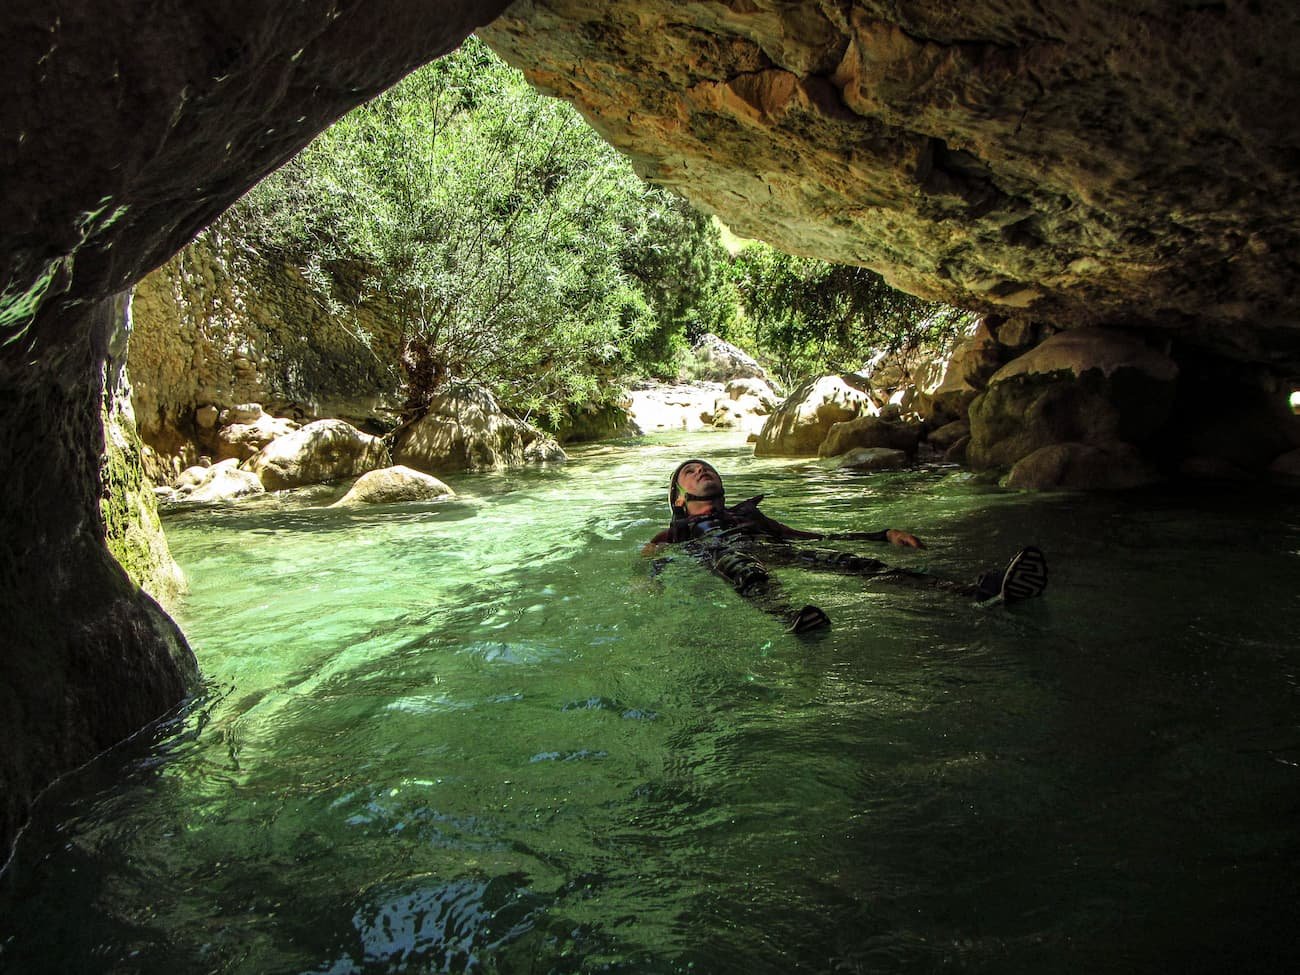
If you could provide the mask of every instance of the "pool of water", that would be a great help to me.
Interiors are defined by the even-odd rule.
[[[167,515],[166,532],[193,588],[178,614],[208,680],[208,694],[177,718],[68,779],[46,797],[0,885],[0,970],[19,972],[1101,972],[1289,971],[1300,943],[1300,496],[1278,490],[1092,496],[1003,492],[950,467],[862,476],[753,455],[737,438],[697,435],[579,449],[563,468],[452,478],[458,497],[438,503],[334,511],[292,498]],[[784,585],[797,602],[818,602],[835,620],[830,633],[800,640],[683,557],[652,579],[639,547],[666,522],[666,476],[687,455],[707,455],[724,474],[733,501],[764,490],[768,513],[804,528],[908,528],[928,541],[926,552],[857,545],[895,563],[965,580],[1033,541],[1052,563],[1049,594],[1030,604],[989,612],[947,594],[783,568]]]

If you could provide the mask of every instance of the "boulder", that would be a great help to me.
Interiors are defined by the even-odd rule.
[[[928,423],[939,424],[965,418],[970,405],[985,388],[988,380],[1005,362],[1005,353],[989,329],[986,321],[981,320],[970,335],[958,341],[947,358],[933,362],[919,373],[917,411]]]
[[[1005,469],[1044,446],[1069,443],[1104,444],[1145,442],[1164,426],[1173,405],[1178,368],[1173,361],[1130,333],[1098,328],[1062,332],[997,371],[989,381],[988,388],[970,406],[971,442],[966,456],[973,469]]]
[[[537,432],[536,436],[525,445],[524,452],[524,460],[529,464],[563,463],[568,462],[568,456],[560,444],[553,438]]]
[[[253,402],[235,405],[219,411],[218,422],[221,426],[240,424],[253,424],[260,420],[265,414],[262,404]]]
[[[199,483],[185,490],[178,491],[179,500],[191,502],[216,502],[263,494],[267,490],[257,475],[249,471],[239,469],[237,460],[231,458],[205,469],[205,475]]]
[[[393,452],[394,462],[426,472],[501,470],[526,465],[525,448],[540,435],[535,428],[506,414],[499,406],[490,390],[476,384],[461,382],[447,387],[431,400],[424,415],[398,433]]]
[[[588,442],[635,436],[641,432],[632,414],[630,398],[620,402],[599,404],[585,404],[572,410],[564,417],[556,431],[557,439],[561,443]]]
[[[755,449],[756,456],[814,456],[834,424],[878,413],[865,381],[856,375],[847,374],[818,377],[804,382],[769,416],[760,433]]]
[[[756,377],[761,379],[767,376],[762,366],[752,357],[736,346],[711,333],[705,333],[693,348],[696,365],[692,371],[697,379],[724,382],[738,378]]]
[[[711,421],[713,427],[717,429],[734,429],[749,433],[760,433],[770,409],[759,397],[746,394],[736,398],[719,399],[715,403]]]
[[[400,465],[367,472],[356,481],[344,496],[330,507],[339,507],[366,504],[388,504],[406,502],[426,501],[454,495],[454,491],[442,481],[430,475]]]
[[[906,467],[908,463],[908,455],[905,451],[881,447],[859,447],[832,459],[835,469],[850,469],[864,471],[886,470]]]
[[[927,443],[936,450],[945,451],[962,439],[969,436],[970,427],[968,422],[964,420],[957,420],[946,424],[930,432],[926,438]]]
[[[242,461],[252,457],[273,441],[300,429],[300,424],[288,418],[276,417],[266,413],[255,403],[256,415],[249,416],[247,408],[240,408],[240,413],[233,410],[222,411],[221,419],[222,425],[216,435],[217,459],[235,458]]]
[[[725,393],[732,400],[739,401],[746,397],[753,397],[759,400],[764,407],[764,412],[769,412],[780,404],[780,398],[772,386],[767,380],[756,377],[745,377],[731,380],[725,385]]]
[[[178,476],[172,486],[177,491],[186,492],[198,486],[209,476],[211,465],[194,465],[183,470]]]
[[[1018,461],[1004,480],[1004,487],[1037,490],[1053,489],[1114,490],[1130,489],[1154,483],[1158,478],[1153,468],[1145,461],[1136,447],[1123,443],[1097,444],[1073,442],[1052,444],[1039,448]]]
[[[950,447],[945,450],[943,459],[947,463],[962,465],[966,465],[967,461],[967,452],[970,441],[970,436],[966,435],[955,441]]]
[[[820,457],[830,457],[843,454],[855,448],[886,448],[902,451],[909,455],[915,455],[922,433],[921,424],[885,419],[879,416],[864,416],[832,425],[817,452]]]
[[[693,431],[702,429],[712,424],[714,416],[714,406],[724,388],[721,384],[713,382],[685,384],[665,384],[652,382],[639,384],[630,393],[630,412],[637,429],[646,433],[668,430],[681,431]]]
[[[280,490],[352,477],[390,465],[388,450],[379,438],[366,434],[342,420],[326,419],[315,421],[272,442],[244,463],[244,468],[256,474],[267,490]]]

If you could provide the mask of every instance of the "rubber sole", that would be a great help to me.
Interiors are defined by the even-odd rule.
[[[788,632],[800,634],[830,627],[830,619],[824,611],[815,605],[809,604],[801,608],[794,616],[790,624],[787,628]]]
[[[999,595],[1007,602],[1015,602],[1039,596],[1045,591],[1048,581],[1048,571],[1045,556],[1037,547],[1030,546],[1023,549],[1012,558],[1004,574]]]

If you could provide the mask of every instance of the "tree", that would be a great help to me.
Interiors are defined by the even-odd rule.
[[[344,118],[245,199],[243,217],[263,238],[300,255],[304,273],[337,316],[346,320],[348,309],[328,271],[341,262],[361,262],[367,269],[369,286],[389,297],[403,319],[403,360],[409,408],[417,413],[450,376],[486,382],[506,406],[554,421],[572,404],[602,399],[627,373],[664,371],[685,334],[734,313],[700,298],[714,291],[722,251],[708,222],[675,197],[641,183],[625,160],[593,132],[570,106],[539,94],[473,37],[459,51],[414,73],[381,97]]]
[[[900,292],[887,284],[881,276],[867,269],[792,256],[763,244],[751,244],[742,249],[732,265],[733,280],[745,310],[748,346],[759,356],[773,362],[782,381],[790,385],[809,375],[858,369],[877,352],[895,353],[912,351],[924,345],[948,347],[971,321],[967,312]]]

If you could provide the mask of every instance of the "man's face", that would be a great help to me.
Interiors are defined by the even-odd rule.
[[[677,482],[679,489],[693,495],[707,496],[717,493],[721,486],[721,479],[717,472],[709,465],[702,462],[692,462],[683,467],[678,475]],[[679,494],[674,503],[680,506],[686,503]]]

